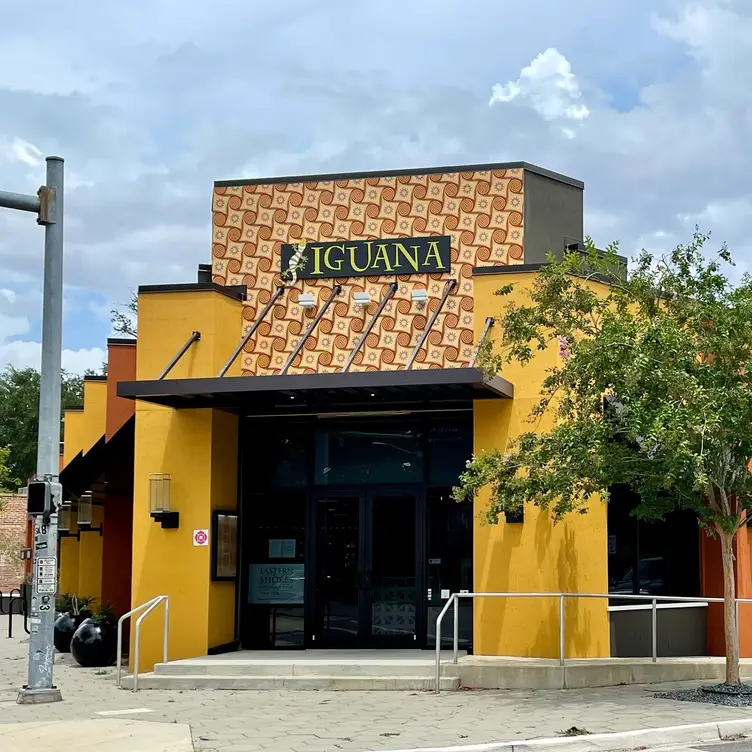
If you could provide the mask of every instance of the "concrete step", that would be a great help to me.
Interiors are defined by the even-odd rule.
[[[380,676],[368,675],[364,676],[288,675],[275,675],[167,674],[146,673],[139,676],[139,689],[190,690],[206,689],[217,690],[266,690],[285,689],[289,690],[372,691],[384,690],[397,691],[429,691],[433,689],[433,678],[426,676]],[[457,690],[460,685],[459,677],[441,677],[441,690]],[[133,689],[133,676],[128,676],[123,678],[123,689]]]
[[[211,657],[213,658],[195,658],[155,664],[154,674],[162,676],[173,675],[259,676],[358,677],[368,676],[379,677],[433,677],[435,673],[435,665],[433,661],[424,659],[399,661],[379,660],[357,660],[332,662],[331,660],[308,660],[297,662],[293,660],[251,660]]]

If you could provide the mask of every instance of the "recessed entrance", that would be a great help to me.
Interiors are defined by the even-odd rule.
[[[451,501],[451,489],[472,452],[472,411],[362,417],[285,419],[274,422],[251,419],[245,422],[241,446],[241,583],[238,606],[241,646],[248,649],[281,648],[420,648],[433,647],[433,622],[451,592],[472,589],[472,507]],[[460,636],[463,647],[471,646],[472,606],[468,601],[461,609]]]

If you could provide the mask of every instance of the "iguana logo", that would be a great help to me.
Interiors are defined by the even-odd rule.
[[[294,251],[290,259],[287,269],[283,271],[280,276],[286,287],[293,287],[297,281],[298,270],[305,264],[305,259],[303,256],[307,242],[305,239],[293,245]]]

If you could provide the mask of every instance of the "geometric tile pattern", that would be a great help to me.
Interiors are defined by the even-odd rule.
[[[398,287],[350,370],[389,370],[403,368],[450,278],[458,281],[419,355],[413,368],[442,368],[467,366],[473,353],[473,266],[523,264],[523,169],[511,169],[238,186],[215,186],[213,200],[213,280],[223,285],[247,285],[248,295],[237,337],[242,337],[273,294],[280,270],[282,245],[290,242],[422,237],[433,235],[451,237],[451,273],[398,275]],[[241,359],[244,376],[277,373],[318,310],[297,305],[300,292],[312,292],[323,305],[335,282],[343,285],[343,292],[331,306],[291,368],[290,374],[339,371],[395,276],[378,276],[329,279],[301,280],[284,294],[246,347]],[[421,308],[410,299],[413,287],[428,289],[429,303]],[[354,304],[353,295],[359,291],[369,291],[372,301],[367,311]]]

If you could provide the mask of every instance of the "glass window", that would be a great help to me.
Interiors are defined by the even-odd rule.
[[[235,580],[237,573],[237,528],[238,516],[233,513],[215,512],[213,527],[213,566],[212,579],[220,581],[225,580]]]
[[[299,647],[304,645],[304,604],[306,520],[306,494],[276,490],[248,497],[243,511],[247,511],[249,541],[245,548],[247,555],[244,560],[245,572],[245,612],[243,642],[248,648]]]
[[[472,592],[473,516],[473,504],[459,504],[450,497],[450,488],[429,491],[428,499],[427,520],[427,570],[428,644],[435,646],[435,629],[436,619],[451,593],[463,591]],[[472,644],[472,599],[461,599],[459,605],[459,645],[466,649]],[[453,638],[451,625],[452,618],[443,620],[442,645],[452,646]]]
[[[272,484],[278,488],[298,488],[307,486],[308,470],[308,433],[303,426],[297,426],[280,433],[275,433],[271,442],[273,475]]]
[[[431,425],[428,430],[428,484],[439,486],[451,486],[456,485],[460,474],[464,471],[466,463],[471,456],[473,444],[471,418],[460,422],[442,422]]]
[[[665,596],[699,596],[700,583],[699,538],[697,518],[694,513],[685,510],[669,513],[663,520],[652,522],[637,519],[633,512],[640,499],[627,488],[615,487],[611,489],[611,499],[608,506],[608,556],[609,592],[615,595],[630,594]],[[694,545],[686,543],[694,538],[698,539]]]
[[[315,451],[315,481],[317,485],[357,485],[381,483],[392,483],[397,484],[423,482],[424,462],[420,433],[414,428],[400,428],[384,422],[383,426],[334,427],[317,432]]]

